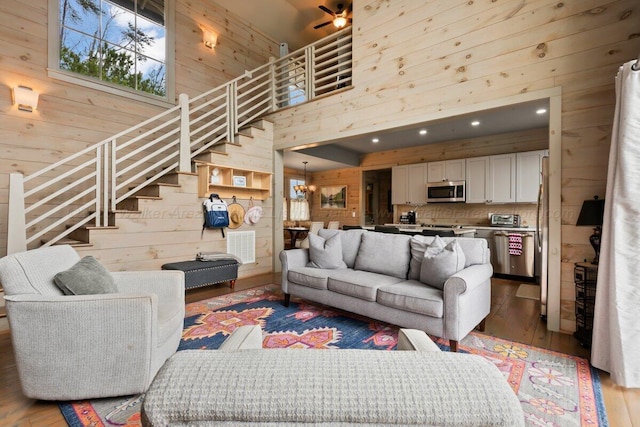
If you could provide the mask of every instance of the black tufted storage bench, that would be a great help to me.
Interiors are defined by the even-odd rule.
[[[221,259],[212,261],[203,261],[195,260],[169,263],[162,265],[162,270],[179,270],[185,272],[185,289],[201,287],[220,283],[230,281],[230,288],[233,289],[237,278],[238,268],[239,264],[236,259]]]

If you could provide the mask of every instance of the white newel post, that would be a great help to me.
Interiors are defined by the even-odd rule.
[[[315,75],[314,71],[315,63],[314,57],[315,53],[315,49],[313,45],[305,48],[305,83],[306,99],[307,101],[312,100],[315,96]]]
[[[271,104],[271,111],[276,111],[278,108],[277,104],[276,89],[276,72],[275,59],[272,55],[269,59],[269,78],[270,82]]]
[[[187,94],[182,93],[179,95],[180,115],[180,131],[179,154],[179,159],[178,172],[191,172],[191,162],[190,139],[189,101],[189,98]]]
[[[25,214],[24,197],[24,184],[23,175],[19,173],[11,173],[9,177],[9,190],[7,242],[7,254],[11,254],[27,250],[26,239]]]

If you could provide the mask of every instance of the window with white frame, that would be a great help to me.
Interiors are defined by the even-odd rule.
[[[55,31],[50,31],[50,68],[54,73],[53,77],[65,76],[65,80],[77,78],[76,83],[91,82],[110,92],[119,90],[173,101],[172,78],[168,65],[172,58],[168,53],[172,51],[167,23],[167,8],[168,0],[50,0],[50,6],[55,6],[56,14],[50,12],[50,25]]]
[[[310,214],[309,205],[304,193],[296,191],[294,187],[298,185],[305,185],[306,183],[304,179],[291,178],[289,181],[289,194],[290,206],[288,212],[288,218],[293,221],[306,221],[310,219]]]
[[[303,179],[299,179],[293,178],[289,180],[289,196],[291,200],[298,199],[304,199],[304,193],[295,191],[295,187],[299,185],[305,185],[305,180]]]

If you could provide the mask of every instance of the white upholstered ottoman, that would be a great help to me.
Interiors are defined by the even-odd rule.
[[[524,426],[524,416],[518,399],[498,369],[485,359],[474,355],[440,352],[432,342],[418,351],[387,351],[365,350],[234,349],[181,351],[171,357],[157,375],[145,396],[142,411],[143,426],[271,426],[312,424],[328,426],[362,425],[368,426],[411,425],[436,426],[448,425],[465,426]],[[415,347],[416,337],[401,333],[405,345]],[[255,344],[255,331],[251,338],[245,329],[245,347]]]

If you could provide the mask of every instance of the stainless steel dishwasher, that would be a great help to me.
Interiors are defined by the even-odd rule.
[[[491,254],[491,261],[494,269],[494,273],[528,277],[535,277],[535,231],[501,231],[492,231],[493,245],[495,249]]]

